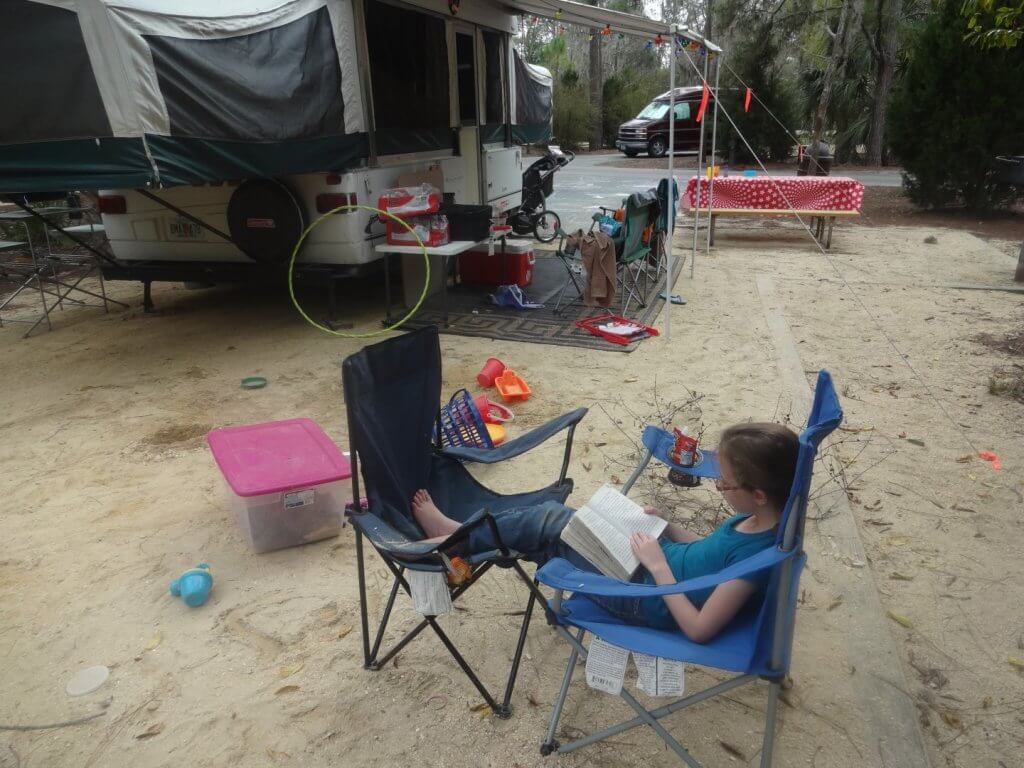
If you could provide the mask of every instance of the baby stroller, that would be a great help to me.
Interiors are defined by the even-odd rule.
[[[553,193],[553,177],[555,173],[574,159],[575,155],[569,150],[564,151],[556,146],[548,146],[547,154],[530,165],[524,173],[522,181],[522,204],[508,220],[514,232],[519,235],[533,234],[540,242],[550,242],[554,240],[561,225],[560,218],[556,212],[546,209],[546,198]]]

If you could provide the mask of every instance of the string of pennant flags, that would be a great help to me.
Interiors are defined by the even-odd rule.
[[[694,52],[701,57],[707,56],[712,59],[716,57],[716,52],[710,51],[698,41],[689,40],[681,35],[675,34],[677,50]],[[706,80],[702,80],[702,96],[695,120],[701,123],[708,104],[711,90]],[[615,33],[610,24],[606,24],[601,30],[588,32],[588,40],[592,40],[598,35],[605,39],[610,38],[613,34],[617,34],[617,39],[624,39],[626,35],[622,32]],[[667,40],[659,34],[652,39],[646,41],[644,46],[646,50],[650,51],[665,44]],[[753,92],[751,88],[747,86],[744,93],[743,106],[744,113],[749,113]],[[566,32],[566,27],[560,25],[557,30],[558,36],[563,36]],[[555,20],[561,20],[563,13],[561,9],[555,11]],[[543,20],[533,15],[532,22],[536,24]]]

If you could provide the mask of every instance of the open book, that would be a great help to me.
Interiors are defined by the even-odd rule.
[[[640,565],[631,549],[629,539],[632,533],[641,531],[658,538],[668,524],[662,518],[646,514],[641,506],[608,485],[603,485],[587,503],[575,513],[563,530],[560,538],[607,576],[627,582]]]

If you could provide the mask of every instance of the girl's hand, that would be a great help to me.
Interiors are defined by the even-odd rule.
[[[630,543],[633,553],[644,567],[652,573],[661,566],[667,567],[667,561],[663,551],[657,539],[643,532],[634,532],[630,538]]]

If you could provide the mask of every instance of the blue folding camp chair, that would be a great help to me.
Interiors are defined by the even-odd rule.
[[[428,626],[433,630],[497,717],[511,715],[511,697],[536,597],[544,597],[519,563],[520,555],[503,546],[491,513],[510,507],[540,505],[549,501],[564,503],[574,486],[567,474],[575,428],[588,409],[579,407],[495,448],[442,447],[440,437],[441,356],[437,326],[430,326],[366,347],[345,359],[342,368],[352,466],[353,505],[346,512],[355,529],[364,668],[377,671]],[[493,566],[513,569],[530,592],[503,698],[499,700],[489,692],[433,616],[427,616],[386,652],[380,649],[400,591],[411,592],[405,575],[408,570],[443,573],[451,569],[446,553],[479,526],[490,526],[499,549],[467,558],[475,568],[470,580],[451,588],[451,599],[455,601]],[[496,463],[522,454],[563,431],[568,432],[559,476],[552,484],[531,492],[507,495],[497,494],[473,479],[462,462]],[[378,628],[371,642],[363,546],[366,537],[392,573],[393,581]],[[410,503],[415,490],[426,488],[440,508],[463,526],[440,545],[421,542],[426,537],[411,514]],[[368,505],[360,505],[360,478],[364,481]]]
[[[563,559],[550,560],[537,574],[538,581],[557,590],[547,614],[561,636],[571,645],[570,657],[541,753],[571,751],[644,724],[649,725],[688,766],[699,768],[699,762],[658,722],[661,717],[759,679],[768,680],[769,690],[761,767],[771,766],[777,703],[782,680],[789,671],[799,576],[807,558],[802,549],[804,523],[814,459],[821,441],[841,423],[842,411],[828,372],[821,370],[807,427],[801,435],[798,465],[790,494],[781,518],[775,546],[735,564],[718,573],[666,586],[627,583],[579,570]],[[555,740],[555,733],[578,657],[587,657],[582,641],[587,632],[615,646],[636,652],[731,671],[738,675],[711,687],[648,712],[623,686],[620,696],[636,711],[637,717],[564,745]],[[705,644],[694,643],[679,632],[623,624],[582,595],[587,594],[634,597],[662,596],[703,589],[768,568],[772,571],[764,601],[740,613],[717,637]],[[717,455],[707,450],[698,466],[690,468],[675,466],[667,456],[674,437],[657,427],[648,426],[643,434],[644,456],[623,490],[626,494],[652,457],[679,471],[705,477],[719,477]],[[562,591],[575,593],[563,603]]]

